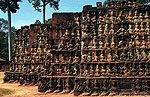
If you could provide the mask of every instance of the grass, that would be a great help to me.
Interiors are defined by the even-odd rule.
[[[11,94],[15,91],[9,90],[11,89],[0,88],[0,97]],[[0,72],[0,83],[2,83],[4,75],[4,72]]]
[[[9,89],[0,88],[0,97],[14,93],[13,92],[13,91]]]
[[[7,61],[5,60],[0,58],[0,61]]]

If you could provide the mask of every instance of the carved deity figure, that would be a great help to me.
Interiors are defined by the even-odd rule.
[[[110,50],[107,56],[107,60],[108,62],[112,61],[111,51]]]
[[[147,48],[150,48],[150,36],[148,36],[147,44]]]
[[[97,47],[96,48],[97,43],[96,40],[96,36],[94,36],[93,43],[93,47],[91,48],[96,49]]]
[[[102,24],[99,24],[98,31],[98,36],[100,37],[103,33],[103,29]]]
[[[144,71],[142,67],[142,64],[139,64],[138,67],[138,75],[140,76],[144,75]]]
[[[100,56],[100,61],[105,61],[105,58],[102,50]]]
[[[103,48],[103,42],[101,38],[99,41],[99,47],[100,49]]]
[[[138,11],[136,10],[134,14],[134,19],[136,23],[137,21],[138,15]]]
[[[111,47],[114,48],[115,46],[115,40],[113,36],[112,38]]]
[[[99,65],[97,63],[95,71],[95,76],[99,76]]]
[[[135,39],[136,48],[137,46],[139,48],[141,43],[140,43],[138,34]]]
[[[109,76],[111,74],[111,70],[110,65],[107,65],[106,70],[106,74],[105,72],[106,76]]]
[[[140,21],[143,21],[143,17],[142,13],[140,13],[138,18],[139,18]]]
[[[120,56],[120,60],[125,60],[126,58],[126,54],[125,54],[124,50],[123,50]]]
[[[136,60],[140,60],[141,58],[140,53],[138,49],[136,49]]]
[[[139,26],[137,21],[135,24],[135,33],[138,33],[139,31]]]
[[[93,65],[90,65],[89,75],[92,76],[94,76],[94,70]]]
[[[135,76],[137,73],[136,67],[134,63],[132,66],[131,73],[131,75]]]
[[[97,62],[98,60],[98,55],[97,57],[96,52],[92,52],[92,60],[93,62]]]
[[[142,50],[142,60],[147,60],[147,55],[145,51],[146,50]]]
[[[91,52],[88,52],[88,60],[87,58],[88,62],[91,62],[92,61]]]
[[[89,70],[87,68],[87,64],[84,64],[84,70],[82,75],[84,76],[88,76],[89,74]],[[80,70],[80,72],[81,72],[81,71]]]
[[[102,76],[105,76],[106,74],[106,70],[104,69],[104,65],[101,65],[101,69],[100,72]]]
[[[108,24],[105,25],[104,34],[107,35],[109,33]]]
[[[148,53],[147,58],[149,62],[150,60],[150,51],[148,51]]]
[[[104,47],[107,47],[105,48],[109,47],[109,41],[107,36],[105,39],[105,43]]]
[[[141,48],[146,48],[146,46],[145,37],[143,35],[141,46]]]
[[[88,49],[91,49],[93,45],[93,40],[91,40],[89,44]]]
[[[145,74],[143,75],[148,76],[150,76],[150,69],[149,64],[146,64],[145,68],[146,66],[145,70]]]
[[[145,33],[143,22],[141,22],[140,26],[141,30],[140,28],[141,33],[145,34],[143,33]]]
[[[132,34],[133,33],[132,24],[129,24],[129,29],[128,30],[130,31],[128,32]]]
[[[146,23],[146,33],[149,34],[150,32],[150,24],[148,20]]]

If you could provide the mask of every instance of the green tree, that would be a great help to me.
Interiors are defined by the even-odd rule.
[[[8,21],[1,18],[0,19],[0,58],[5,59],[3,60],[8,60]],[[16,31],[15,27],[13,27],[11,28],[12,34],[11,33],[12,37],[12,50],[14,50],[14,45],[15,31]]]
[[[107,0],[105,1],[104,1],[103,5],[104,7],[108,6],[108,2],[111,0]]]
[[[31,3],[35,9],[36,10],[40,12],[41,12],[40,6],[41,7],[43,8],[43,24],[45,24],[45,10],[47,5],[51,5],[49,6],[53,8],[56,10],[60,9],[59,8],[59,1],[61,0],[28,0],[30,4]]]
[[[14,13],[18,12],[17,11],[18,8],[19,10],[19,6],[18,2],[22,1],[20,0],[0,0],[0,9],[5,13],[7,10],[8,14],[8,33],[9,31],[8,36],[8,40],[9,54],[9,62],[11,60],[12,46],[11,30],[11,12]]]
[[[37,21],[33,24],[41,24],[40,20],[35,20]]]
[[[47,20],[46,19],[46,24],[52,24],[52,18],[51,18]]]
[[[45,20],[45,24],[52,24],[52,18],[47,19],[49,20]],[[36,20],[34,24],[41,24],[40,20]]]

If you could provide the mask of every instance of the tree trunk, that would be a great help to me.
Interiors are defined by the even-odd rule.
[[[8,9],[8,45],[9,57],[9,61],[11,61],[11,57],[12,49],[12,45],[11,32],[11,14],[9,6],[9,0],[7,1],[8,3],[8,7],[7,5]]]
[[[45,11],[46,5],[45,7],[45,2],[43,2],[43,24],[45,24]]]

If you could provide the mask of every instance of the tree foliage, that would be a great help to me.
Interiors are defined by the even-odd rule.
[[[19,4],[17,3],[22,1],[21,0],[0,0],[0,9],[5,13],[7,10],[8,12],[8,6],[9,4],[10,10],[12,13],[16,13],[16,12],[19,8]]]
[[[7,60],[8,60],[8,21],[1,18],[0,19],[0,58]],[[15,27],[13,27],[11,28],[12,34],[12,39],[13,51],[14,49],[14,45],[15,31],[16,31]]]
[[[103,4],[104,8],[105,7],[109,4],[107,3],[111,0],[105,0]]]
[[[43,9],[43,24],[45,24],[45,10],[47,5],[48,5],[56,10],[60,9],[59,8],[59,1],[61,0],[28,0],[30,4],[31,3],[35,9],[36,10],[40,12],[41,12],[41,6]]]
[[[45,24],[52,24],[52,18],[49,18],[49,19],[45,21]],[[36,20],[34,24],[41,24],[40,20]]]
[[[41,12],[41,8],[39,7],[47,6],[48,4],[50,4],[48,5],[56,10],[60,9],[59,8],[59,1],[61,0],[28,0],[30,4],[31,2],[32,4],[35,9],[36,10],[40,12]]]
[[[46,19],[46,24],[52,24],[52,18],[51,18],[47,20]]]
[[[41,24],[40,20],[35,20],[37,21],[33,24]]]

